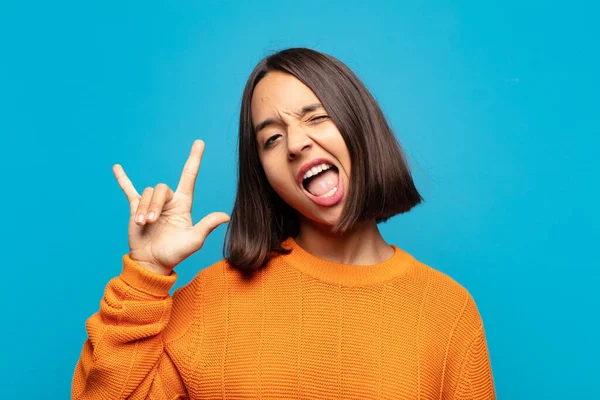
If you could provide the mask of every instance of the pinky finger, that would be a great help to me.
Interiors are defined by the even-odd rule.
[[[112,170],[115,176],[119,185],[125,194],[130,204],[141,197],[126,174],[124,170],[120,164],[114,164]]]

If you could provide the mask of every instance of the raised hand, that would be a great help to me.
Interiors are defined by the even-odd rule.
[[[185,164],[177,189],[174,193],[166,184],[160,183],[153,188],[148,186],[140,196],[120,165],[116,163],[113,167],[113,172],[130,205],[130,217],[128,229],[128,238],[131,258],[150,271],[168,275],[175,266],[202,247],[206,238],[217,226],[230,220],[229,216],[222,212],[214,212],[207,215],[196,224],[192,222],[191,213],[195,183],[205,146],[203,140],[196,140],[193,144],[189,157]]]

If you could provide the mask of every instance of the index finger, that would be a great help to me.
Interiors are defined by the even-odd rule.
[[[139,195],[137,191],[130,180],[127,176],[124,170],[120,164],[115,164],[112,169],[115,176],[121,188],[127,197],[130,204],[135,199],[139,198]]]
[[[190,154],[184,166],[182,174],[178,185],[176,191],[183,194],[193,198],[194,188],[205,145],[202,140],[194,140]]]

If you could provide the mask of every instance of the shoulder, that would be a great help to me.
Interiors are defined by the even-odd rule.
[[[233,294],[240,292],[240,288],[244,287],[249,289],[256,285],[257,280],[255,276],[244,276],[239,270],[235,268],[225,259],[221,259],[198,272],[192,281],[178,289],[173,295],[175,303],[181,303],[183,299],[194,298],[196,304],[209,300],[211,304],[217,304]]]
[[[193,321],[197,321],[202,311],[204,295],[207,287],[211,287],[218,286],[219,277],[222,277],[227,264],[225,260],[220,260],[198,272],[191,281],[177,289],[173,294],[172,298],[173,304],[168,324],[165,331],[167,342],[173,341],[180,337],[187,332],[192,325]]]
[[[413,261],[413,267],[408,276],[408,277],[413,283],[423,285],[436,292],[435,294],[455,297],[463,299],[470,294],[468,290],[461,284],[449,275],[417,259],[412,255]]]
[[[226,280],[225,275],[231,272],[231,267],[224,258],[206,267],[199,271],[190,282],[176,290],[173,295],[174,301],[182,300],[189,297],[197,297],[203,293],[204,293],[207,287],[211,287],[218,286]]]
[[[443,311],[445,316],[452,319],[457,323],[464,324],[475,328],[481,325],[481,318],[475,300],[467,288],[449,275],[414,258],[414,265],[412,270],[407,276],[409,283],[420,288],[423,306],[435,312],[440,313]]]

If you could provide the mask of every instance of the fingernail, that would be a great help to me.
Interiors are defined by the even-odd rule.
[[[144,218],[144,214],[140,214],[136,217],[135,221],[140,223],[143,222]]]
[[[156,214],[152,211],[147,215],[147,219],[149,220],[153,220],[155,215]]]

